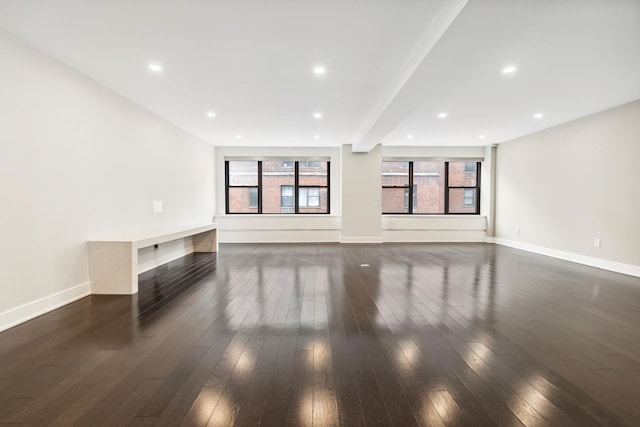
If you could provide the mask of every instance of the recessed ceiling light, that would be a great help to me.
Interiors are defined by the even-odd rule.
[[[318,76],[322,76],[326,74],[326,69],[324,66],[318,65],[313,68],[313,73]]]
[[[210,111],[206,113],[206,116],[210,118],[215,118],[217,113],[213,112]]]
[[[486,136],[484,135],[480,135],[478,138],[482,140],[486,138]]]
[[[505,67],[504,67],[501,72],[505,75],[509,75],[514,73],[517,71],[517,67],[512,65],[510,65]]]
[[[236,139],[240,139],[243,137],[240,135],[236,135],[235,137]]]
[[[314,138],[315,140],[319,140],[320,138],[320,136],[319,135],[315,135]]]
[[[323,116],[323,114],[319,112],[317,112],[313,114],[313,117],[316,119],[321,119]]]
[[[158,73],[162,72],[163,71],[163,67],[160,64],[156,63],[149,63],[148,65],[148,69],[153,72]]]
[[[407,137],[407,139],[413,139],[414,137],[414,135],[412,134],[408,134]]]
[[[445,119],[443,118],[447,118],[448,114],[446,112],[442,112],[438,114],[438,118]]]
[[[544,117],[543,113],[537,113],[533,115],[533,118],[538,119],[542,119]]]

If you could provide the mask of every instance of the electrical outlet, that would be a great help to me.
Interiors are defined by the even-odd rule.
[[[516,235],[519,235],[520,234],[520,230],[519,227],[516,227],[515,232]]]
[[[594,247],[599,248],[601,247],[601,239],[597,238],[595,238],[594,241]]]
[[[163,202],[161,201],[152,201],[152,210],[153,214],[162,214],[163,212]]]

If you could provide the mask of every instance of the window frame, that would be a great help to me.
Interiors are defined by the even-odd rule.
[[[402,215],[411,214],[413,211],[413,203],[414,199],[413,194],[413,190],[414,186],[413,181],[413,161],[407,161],[403,160],[401,161],[397,161],[403,163],[403,170],[404,168],[404,164],[408,164],[408,180],[406,185],[382,185],[382,189],[388,188],[395,189],[400,188],[404,189],[404,197],[408,197],[408,206],[406,203],[404,206],[405,212],[382,212],[382,214],[391,215]],[[388,160],[388,162],[397,162],[394,160]],[[382,194],[385,192],[383,190]]]
[[[286,184],[281,185],[280,202],[282,209],[282,186],[293,186],[293,203],[294,213],[267,213],[270,215],[331,215],[331,193],[330,189],[331,179],[331,161],[327,159],[318,160],[316,159],[305,159],[295,160],[278,158],[242,159],[224,159],[225,177],[225,214],[230,215],[262,215],[263,195],[263,175],[262,164],[263,160],[268,161],[272,161],[293,162],[294,174],[294,185]],[[229,163],[235,161],[253,161],[257,162],[258,174],[258,186],[234,185],[230,185]],[[229,198],[230,188],[257,188],[258,200],[257,212],[229,212]],[[300,162],[318,162],[318,166],[313,166],[313,168],[319,168],[322,166],[320,162],[326,162],[327,168],[326,181],[326,185],[300,185],[299,180]],[[318,188],[318,206],[299,206],[299,202],[298,198],[300,188]],[[307,209],[321,208],[321,191],[324,187],[327,191],[327,207],[326,212],[300,212],[300,208]]]
[[[383,162],[404,162],[408,163],[408,167],[409,179],[407,185],[382,185],[382,189],[387,188],[404,188],[406,196],[408,192],[408,207],[405,212],[382,212],[382,215],[428,215],[432,216],[437,215],[480,215],[481,174],[481,161],[468,161],[463,159],[457,160],[454,159],[443,161],[444,165],[444,212],[434,213],[414,213],[414,201],[417,201],[417,187],[414,183],[414,162],[427,161],[436,161],[427,159],[413,160],[401,160],[391,159],[387,160],[383,159]],[[475,171],[476,175],[475,186],[449,186],[449,167],[450,163],[462,163],[475,163],[476,167]],[[451,189],[475,190],[475,195],[474,212],[450,212],[449,205],[449,194]],[[463,173],[468,173],[466,164]],[[472,207],[464,205],[464,198],[463,201],[463,207]]]
[[[258,189],[258,203],[257,207],[258,213],[262,211],[262,193],[261,189],[262,185],[262,161],[257,161],[257,185],[230,185],[229,165],[229,161],[225,160],[225,210],[226,214],[229,214],[229,188],[239,188]],[[256,214],[257,212],[237,212],[232,214],[246,215]],[[257,160],[242,160],[245,161],[255,161]],[[253,207],[249,206],[250,209],[256,209]]]
[[[464,173],[467,174],[466,165],[468,163],[474,163],[462,160],[458,161],[454,160],[455,161],[445,161],[445,215],[480,215],[480,200],[481,178],[481,161],[476,161],[476,167],[475,174],[476,172],[475,186],[449,186],[449,163],[458,163],[465,162]],[[451,189],[475,190],[475,212],[449,212],[449,194]],[[464,205],[464,194],[463,197],[463,207],[469,207]]]

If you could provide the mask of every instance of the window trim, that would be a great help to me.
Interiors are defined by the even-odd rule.
[[[263,160],[276,161],[294,161],[294,191],[293,195],[294,201],[294,213],[267,213],[270,215],[331,215],[331,193],[330,189],[331,179],[331,161],[327,159],[321,159],[315,158],[296,160],[277,158],[244,158],[240,159],[233,158],[224,160],[225,178],[225,214],[230,215],[263,215],[263,175],[262,164]],[[229,166],[229,161],[255,161],[258,165],[258,186],[230,185]],[[258,206],[257,212],[229,212],[229,188],[257,188],[258,194]],[[327,168],[326,181],[326,185],[299,185],[299,161],[311,161],[326,162]],[[311,209],[320,208],[321,202],[320,189],[326,188],[327,192],[327,208],[326,212],[300,212],[300,208],[298,200],[299,188],[319,188],[318,195],[319,206],[303,206],[302,209]],[[280,205],[282,202],[282,195],[280,195]]]

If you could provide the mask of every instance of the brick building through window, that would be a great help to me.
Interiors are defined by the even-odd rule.
[[[382,161],[382,212],[388,214],[479,214],[480,181],[479,176],[480,162],[407,161]]]
[[[296,214],[312,213],[325,214],[330,212],[329,196],[329,174],[330,162],[323,160],[303,160],[299,161],[289,160],[230,160],[225,162],[226,198],[226,213]]]

